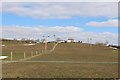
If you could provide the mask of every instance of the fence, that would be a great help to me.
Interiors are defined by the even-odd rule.
[[[23,51],[23,53],[16,53],[12,51],[8,54],[10,55],[6,55],[8,56],[8,58],[3,60],[19,60],[23,59],[32,58],[32,57],[44,54],[44,51],[42,50],[38,50],[40,51],[35,51],[27,52]]]
[[[16,52],[14,51],[10,51],[6,53],[3,54],[7,54],[4,56],[8,56],[8,58],[3,60],[12,60],[10,61],[14,60],[18,60],[30,58],[36,56],[43,54],[47,54],[52,52],[52,50],[53,52],[58,43],[56,44],[54,44],[53,48],[49,50],[45,49],[47,48],[44,49],[31,51],[27,50],[29,51],[25,50],[27,51],[19,51],[21,52],[17,51]]]

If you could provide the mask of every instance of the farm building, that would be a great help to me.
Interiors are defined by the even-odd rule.
[[[60,40],[56,42],[60,43],[64,43],[66,41],[64,40]]]
[[[75,42],[75,40],[71,38],[70,37],[67,41],[68,43]]]

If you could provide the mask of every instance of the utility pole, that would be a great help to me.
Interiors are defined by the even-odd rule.
[[[92,38],[90,38],[90,48],[92,45]]]
[[[88,39],[88,44],[89,42],[89,37]]]
[[[88,39],[89,48],[91,46],[92,38],[90,36]]]
[[[56,36],[57,35],[53,35],[55,40],[54,42],[54,46],[55,46]]]
[[[90,43],[92,43],[92,38],[90,38]]]

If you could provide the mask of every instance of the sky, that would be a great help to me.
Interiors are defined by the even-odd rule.
[[[101,42],[105,42],[107,41],[111,44],[118,44],[118,7],[117,2],[4,2],[2,5],[2,11],[0,11],[0,13],[2,16],[2,24],[0,24],[1,27],[2,25],[2,37],[5,38],[14,38],[19,39],[23,38],[32,39],[40,39],[44,38],[41,36],[50,36],[49,40],[54,40],[54,36],[52,35],[55,35],[63,40],[65,40],[69,38],[73,38],[78,41],[88,42],[88,38],[92,38],[91,43]]]

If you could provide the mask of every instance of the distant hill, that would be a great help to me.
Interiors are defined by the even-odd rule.
[[[13,40],[7,39],[0,39],[0,41],[11,41]]]

